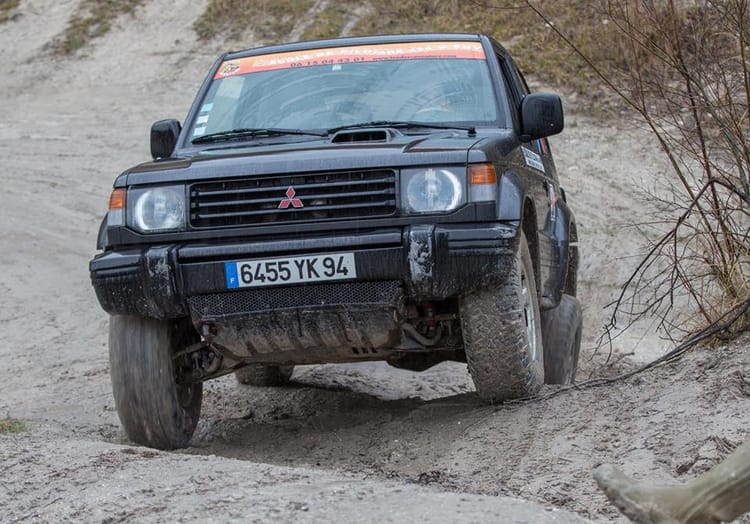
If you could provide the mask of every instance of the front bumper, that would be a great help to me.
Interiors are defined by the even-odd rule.
[[[191,298],[225,295],[228,300],[235,293],[254,293],[246,288],[240,291],[226,289],[225,262],[278,256],[283,257],[345,251],[354,253],[358,282],[397,282],[400,288],[399,300],[423,301],[443,299],[462,295],[480,288],[499,284],[504,279],[517,248],[517,228],[511,223],[470,223],[457,225],[418,225],[367,232],[303,238],[215,244],[163,245],[100,253],[90,263],[91,280],[102,308],[110,314],[137,315],[155,318],[174,318],[205,313],[191,309]],[[295,289],[316,287],[318,283],[301,286],[279,286],[262,288],[262,293],[270,296],[295,295]],[[287,307],[309,307],[313,304],[287,304]],[[248,311],[225,311],[224,314],[240,314]],[[264,306],[273,310],[273,303]],[[323,283],[335,287],[338,283]]]

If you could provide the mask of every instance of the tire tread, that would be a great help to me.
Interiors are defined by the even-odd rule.
[[[530,293],[536,294],[533,266],[526,241],[522,235],[519,247],[519,254],[508,274],[504,284],[497,288],[481,290],[465,297],[462,303],[461,315],[468,368],[480,398],[488,402],[498,402],[526,397],[536,393],[543,382],[543,367],[530,361],[522,307],[520,298],[521,276],[520,262],[526,264],[526,273],[529,277]],[[541,333],[537,334],[541,345]]]

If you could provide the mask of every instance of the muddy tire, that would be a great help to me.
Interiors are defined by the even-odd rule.
[[[282,386],[288,383],[293,372],[294,366],[269,366],[254,364],[250,364],[235,371],[235,377],[240,384],[261,387],[275,387]]]
[[[461,308],[461,321],[468,367],[480,399],[491,403],[526,397],[535,394],[544,382],[544,372],[541,321],[533,265],[525,237],[521,234],[519,249],[510,271],[503,285],[497,288],[481,290],[464,297]]]
[[[563,295],[559,305],[552,309],[542,312],[542,329],[544,353],[545,379],[546,384],[574,384],[580,350],[582,330],[582,313],[580,303],[575,297],[568,295]]]
[[[110,321],[109,348],[110,368],[115,403],[121,423],[130,439],[139,444],[158,449],[172,449],[184,447],[189,443],[200,415],[202,396],[202,384],[179,384],[176,378],[177,368],[172,356],[175,352],[194,342],[197,335],[189,323],[129,316],[111,316]]]

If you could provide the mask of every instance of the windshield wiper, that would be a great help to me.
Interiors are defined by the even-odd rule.
[[[232,140],[246,138],[252,138],[262,136],[302,135],[310,135],[324,137],[328,135],[326,133],[309,130],[295,129],[271,128],[241,128],[213,133],[193,138],[191,144],[197,144]]]
[[[328,134],[332,134],[342,130],[350,129],[374,127],[410,128],[416,128],[420,127],[424,128],[445,129],[458,129],[465,130],[471,135],[477,134],[474,126],[467,126],[447,124],[432,123],[413,121],[395,121],[383,120],[381,121],[372,121],[339,126],[327,130]]]

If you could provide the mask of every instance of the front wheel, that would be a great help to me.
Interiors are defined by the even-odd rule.
[[[544,382],[544,358],[539,305],[532,261],[525,236],[521,233],[518,250],[504,283],[497,288],[480,290],[465,297],[461,307],[461,321],[468,368],[480,398],[488,402],[498,402],[526,397],[535,394]]]
[[[202,384],[186,384],[177,380],[180,363],[172,358],[177,352],[197,340],[198,336],[188,321],[161,320],[132,316],[111,316],[110,321],[109,350],[111,378],[115,402],[119,418],[129,438],[138,444],[160,449],[172,449],[185,447],[192,436],[200,415],[202,396]]]

